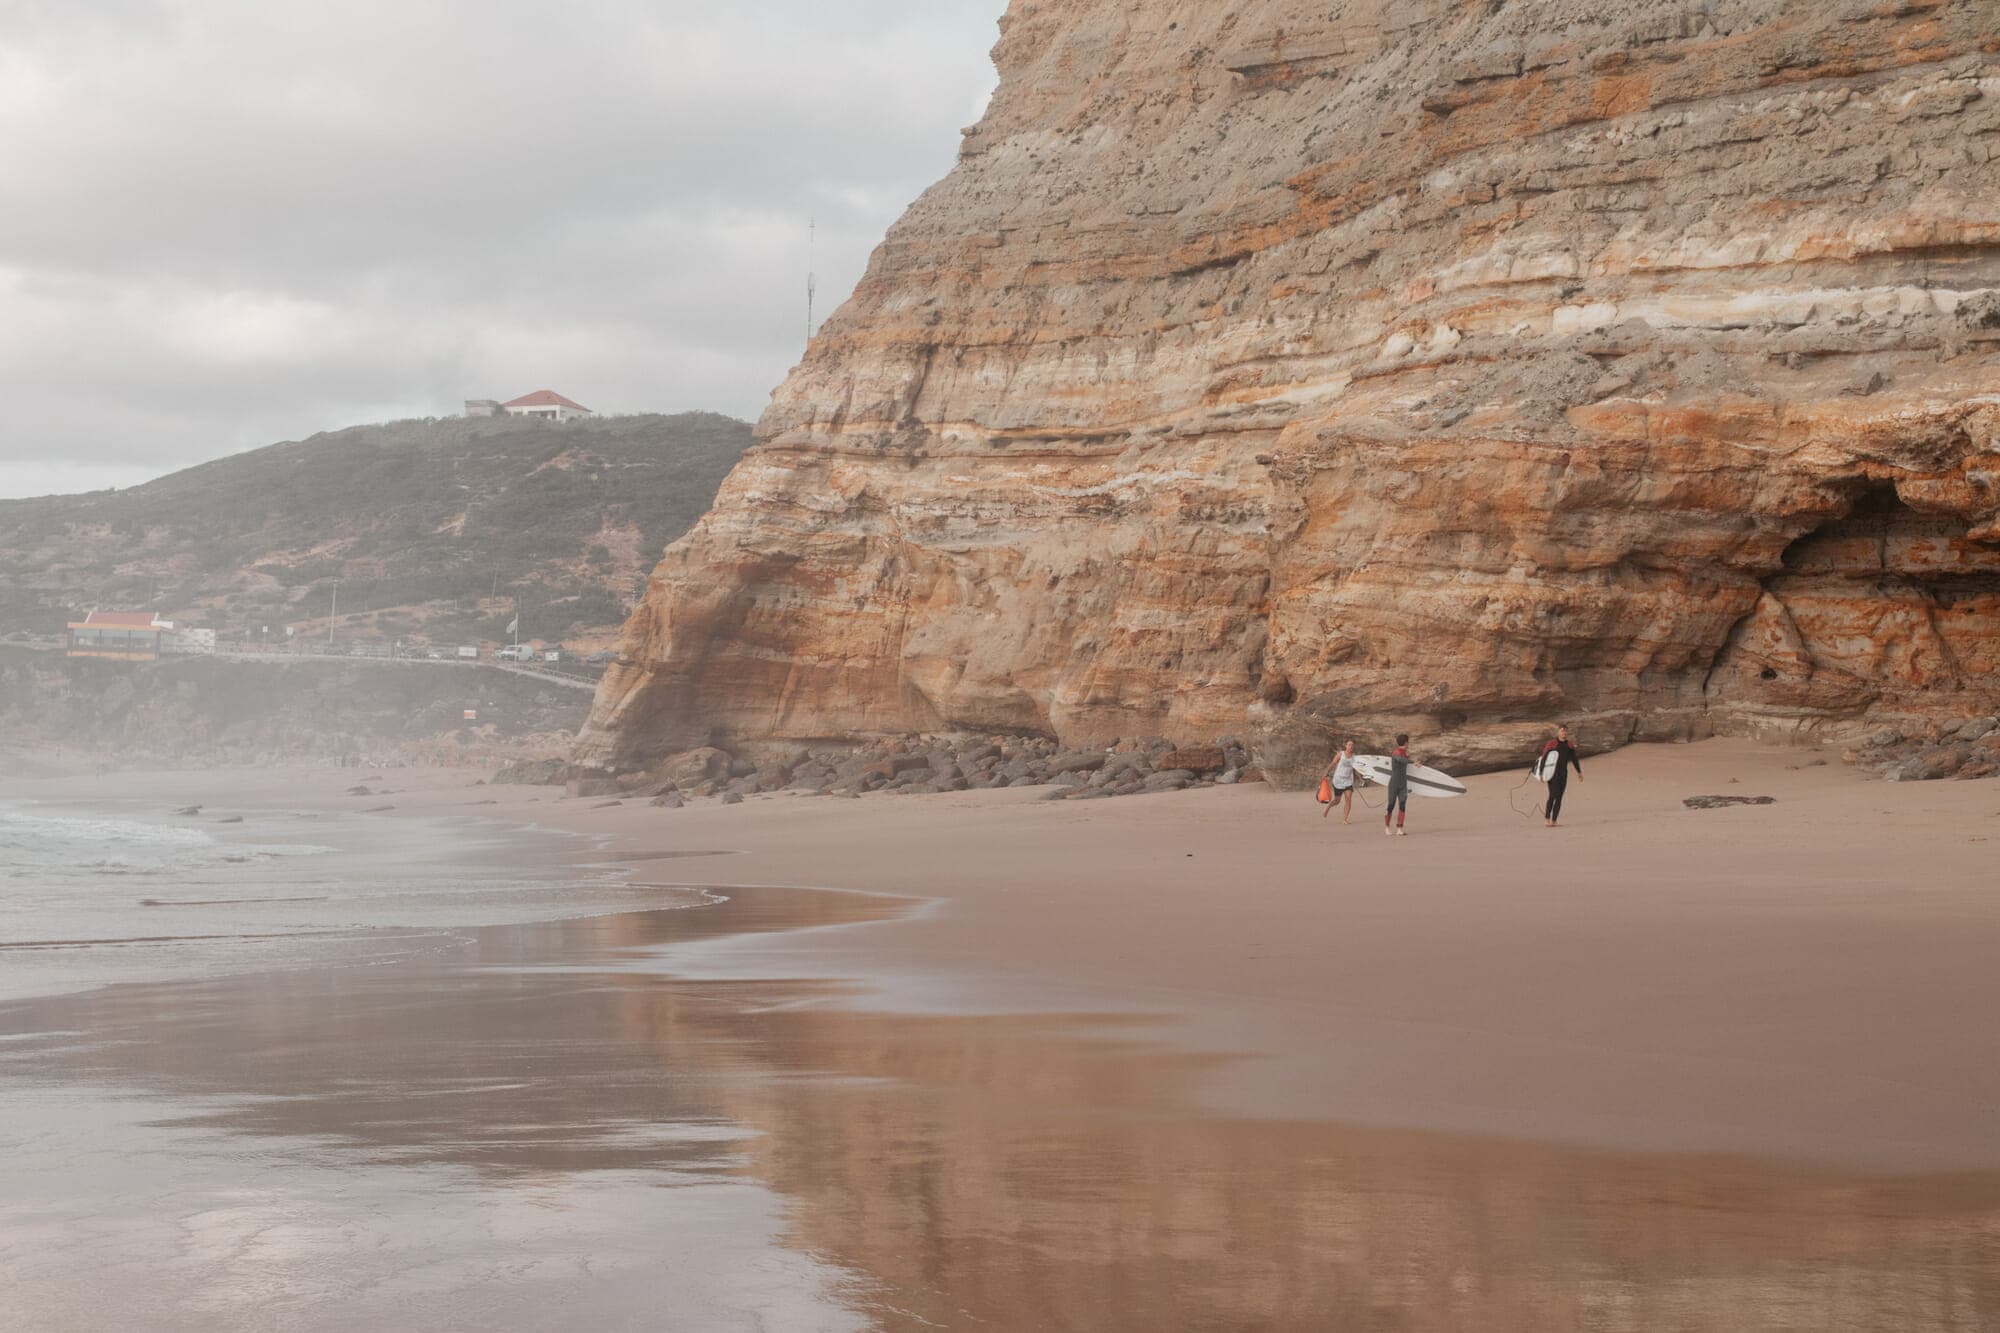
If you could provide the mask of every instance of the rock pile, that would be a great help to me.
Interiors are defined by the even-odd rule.
[[[519,767],[508,780],[565,783],[570,795],[650,794],[653,805],[675,809],[700,798],[736,803],[751,795],[780,792],[849,797],[877,794],[929,794],[1015,787],[1048,787],[1046,799],[1094,799],[1263,780],[1246,747],[1233,735],[1205,745],[1178,745],[1163,737],[1123,740],[1102,749],[1068,749],[1047,738],[998,735],[951,735],[899,738],[847,745],[767,746],[737,754],[709,745],[667,756],[648,769],[615,776],[572,769],[559,774]]]
[[[1968,780],[1989,777],[2000,771],[2000,717],[1982,716],[1961,722],[1919,726],[1907,731],[1885,725],[1870,733],[1858,749],[1848,752],[1851,763],[1878,770],[1889,781],[1925,781],[1952,778]]]
[[[560,758],[542,758],[521,761],[504,767],[493,776],[492,782],[496,784],[549,785],[564,782],[569,765]]]

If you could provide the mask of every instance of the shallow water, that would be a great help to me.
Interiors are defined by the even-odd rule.
[[[160,805],[75,806],[0,801],[0,999],[80,990],[116,982],[163,980],[306,966],[330,957],[388,960],[447,941],[458,928],[632,907],[675,896],[634,887],[610,870],[583,865],[584,841],[469,819],[386,819],[344,814],[207,810],[195,817],[170,814]]]
[[[481,928],[385,961],[126,986],[0,1006],[0,1142],[11,1171],[0,1209],[0,1325],[27,1328],[1263,1328],[1552,1330],[1989,1329],[2000,1326],[2000,1182],[1990,1177],[1873,1177],[1739,1160],[1587,1153],[1558,1147],[1202,1114],[1191,1093],[1222,1061],[1173,1051],[1146,1017],[882,1015],[814,981],[687,981],[632,969],[633,959],[733,933],[858,923],[906,910],[904,902],[865,895],[730,889],[708,906]]]

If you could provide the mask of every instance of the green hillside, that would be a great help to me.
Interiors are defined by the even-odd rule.
[[[527,637],[591,645],[613,636],[663,547],[693,524],[752,438],[749,424],[710,413],[593,418],[560,425],[521,418],[439,419],[355,427],[217,460],[126,490],[0,502],[0,633],[58,634],[66,618],[89,607],[152,609],[186,624],[214,627],[223,638],[257,638],[262,627],[324,635],[337,579],[340,639],[351,642],[405,639],[442,643],[497,638],[518,604]]]

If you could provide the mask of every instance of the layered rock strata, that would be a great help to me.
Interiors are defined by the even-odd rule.
[[[1141,733],[1202,739],[1259,721],[1418,732],[1431,756],[1497,761],[1558,715],[1602,743],[1718,731],[1781,731],[2000,712],[2000,10],[1978,0],[1511,0],[1248,0],[1014,0],[994,54],[1002,81],[953,172],[912,206],[781,389],[710,515],[665,554],[579,744],[583,761],[616,768],[720,736],[801,738],[961,729],[1036,731],[1078,745]]]

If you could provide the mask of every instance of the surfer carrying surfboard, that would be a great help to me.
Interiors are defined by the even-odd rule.
[[[1405,836],[1404,821],[1406,816],[1409,796],[1409,773],[1410,761],[1407,748],[1409,738],[1406,732],[1396,735],[1396,747],[1391,758],[1391,765],[1387,789],[1384,829],[1385,835]],[[1394,828],[1390,826],[1394,816]]]
[[[1570,740],[1567,725],[1558,727],[1556,737],[1546,742],[1537,756],[1536,772],[1546,780],[1548,793],[1545,805],[1545,826],[1554,828],[1558,824],[1570,769],[1574,768],[1579,779],[1581,775],[1580,758]]]
[[[1322,775],[1328,782],[1328,798],[1322,817],[1329,815],[1335,806],[1344,806],[1343,824],[1351,823],[1354,788],[1357,780],[1354,762],[1355,741],[1349,738]]]

